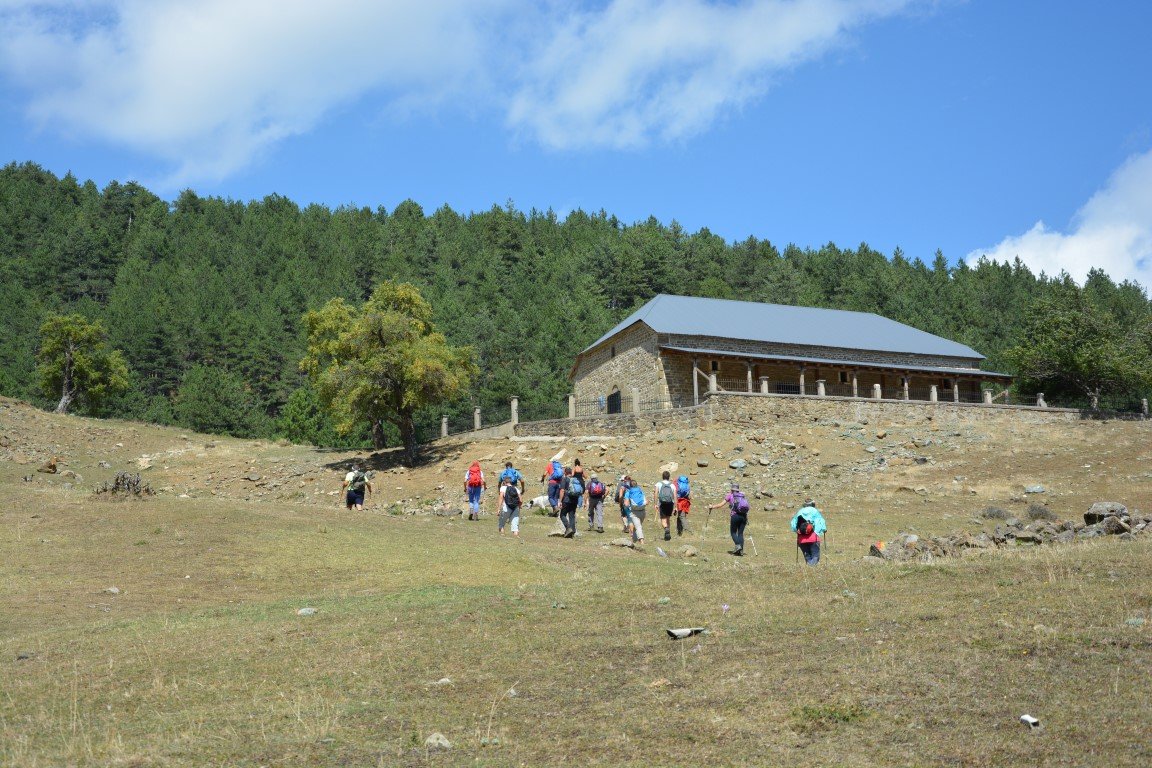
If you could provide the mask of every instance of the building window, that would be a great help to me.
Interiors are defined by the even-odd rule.
[[[841,384],[845,384],[849,383],[849,375],[847,371],[839,371],[839,381]]]
[[[710,361],[710,372],[719,372],[719,362],[715,360]]]

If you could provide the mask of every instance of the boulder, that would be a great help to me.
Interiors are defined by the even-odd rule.
[[[1086,524],[1093,525],[1101,522],[1108,517],[1128,517],[1128,510],[1123,504],[1116,502],[1097,502],[1092,505],[1088,511],[1084,513],[1084,520]]]
[[[1108,516],[1098,524],[1103,533],[1110,535],[1119,535],[1131,532],[1131,526],[1120,517],[1116,516]]]

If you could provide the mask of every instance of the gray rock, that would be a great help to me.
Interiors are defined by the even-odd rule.
[[[1104,533],[1110,535],[1119,535],[1129,533],[1131,529],[1128,523],[1118,516],[1110,516],[1105,518],[1099,525]]]
[[[698,459],[696,462],[698,468],[705,468],[709,466],[709,462],[706,460]]]
[[[685,558],[696,557],[698,554],[698,550],[694,547],[690,545],[682,545],[677,551],[678,555]]]
[[[424,744],[425,748],[432,750],[450,750],[452,746],[451,742],[440,732],[434,732],[425,739]]]
[[[733,469],[740,470],[746,468],[747,464],[746,460],[741,459],[737,459],[729,462],[729,467]]]
[[[1042,494],[1046,492],[1046,488],[1042,485],[1034,485],[1026,486],[1024,490],[1025,494]]]
[[[122,591],[117,587],[113,586],[107,588],[103,590],[104,593],[114,595],[119,595]]]
[[[1106,518],[1114,516],[1121,517],[1126,517],[1128,514],[1128,510],[1123,504],[1116,502],[1097,502],[1092,505],[1088,511],[1084,513],[1084,520],[1086,524],[1091,525],[1101,522]]]
[[[875,453],[877,450],[875,446],[867,446],[865,449],[866,452],[871,453]]]
[[[758,463],[762,466],[770,466],[772,463],[770,459],[766,456],[762,456],[758,458]]]
[[[634,548],[634,543],[631,538],[625,537],[620,537],[612,540],[607,543],[611,546],[623,547],[630,548]]]
[[[313,607],[305,607],[297,610],[297,615],[302,616],[310,616],[315,615],[318,611]]]

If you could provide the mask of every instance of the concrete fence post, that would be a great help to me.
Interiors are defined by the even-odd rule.
[[[632,387],[632,412],[635,414],[640,412],[640,390],[636,387]]]
[[[568,418],[573,420],[576,416],[576,405],[575,394],[570,393],[567,397],[568,397]]]
[[[518,410],[518,397],[512,396],[510,402],[510,421],[513,426],[517,425],[519,423]]]
[[[959,402],[960,400],[959,385],[958,380],[953,380],[952,385],[952,396],[953,402]]]
[[[746,363],[747,392],[751,393],[754,391],[753,386],[753,367],[751,363]]]
[[[478,432],[481,428],[481,409],[479,405],[474,408],[474,430]]]
[[[718,387],[717,373],[712,372],[708,374],[708,382],[709,380],[708,389],[709,393],[717,393],[719,388]]]
[[[449,418],[447,415],[443,415],[441,419],[440,432],[441,437],[448,437],[448,426]]]
[[[938,402],[938,389],[936,384],[931,384],[929,391],[929,402]]]
[[[699,362],[697,358],[693,358],[692,365],[693,401],[693,405],[696,406],[700,404],[699,381]]]
[[[817,382],[817,397],[826,397],[826,381],[820,378]]]
[[[853,398],[857,398],[859,396],[858,389],[858,376],[856,371],[853,371],[851,375],[852,395]]]
[[[1148,400],[1149,399],[1145,398],[1141,400],[1141,412],[1143,417],[1148,418],[1149,414],[1149,409]]]
[[[983,403],[986,405],[993,405],[993,396],[991,390],[983,390]]]
[[[802,365],[799,369],[799,395],[806,395],[805,369]]]
[[[902,399],[906,401],[910,399],[909,382],[909,377],[902,377]]]
[[[769,394],[769,378],[771,377],[765,376],[759,377],[760,385],[760,394]]]
[[[881,386],[879,383],[873,384],[873,399],[882,399],[882,391]]]
[[[1036,407],[1044,408],[1048,407],[1047,406],[1043,392],[1037,394]]]

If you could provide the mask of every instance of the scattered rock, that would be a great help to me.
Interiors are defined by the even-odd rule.
[[[1025,494],[1042,494],[1046,492],[1046,488],[1042,485],[1034,485],[1026,486],[1024,490]]]
[[[882,439],[886,438],[888,434],[886,430],[878,430],[876,433],[876,439]]]
[[[609,546],[625,547],[628,548],[634,548],[634,543],[631,538],[625,537],[621,537],[608,541]]]
[[[745,460],[741,459],[737,459],[730,462],[729,465],[730,469],[741,470],[747,467],[747,463]]]
[[[709,466],[709,462],[706,460],[698,459],[696,462],[698,468],[705,468]]]
[[[117,587],[113,586],[107,588],[103,590],[104,593],[114,595],[119,595],[122,591]]]
[[[434,732],[425,739],[424,744],[425,748],[431,750],[449,750],[453,747],[451,743],[441,732]]]
[[[313,607],[303,607],[297,611],[297,615],[302,616],[311,616],[316,614],[319,611]]]
[[[690,545],[682,545],[677,551],[678,555],[685,558],[695,557],[699,555],[698,549]]]
[[[865,451],[869,453],[875,453],[877,450],[875,446],[865,446]]]
[[[1121,517],[1125,517],[1129,514],[1126,506],[1117,502],[1095,502],[1084,515],[1085,524],[1092,525],[1102,522],[1105,518],[1113,516]]]
[[[430,684],[432,685],[439,686],[452,685],[453,681],[448,677],[444,677]]]
[[[60,457],[54,456],[49,459],[49,461],[42,465],[37,470],[37,472],[49,474],[56,474],[58,470],[57,465]]]

